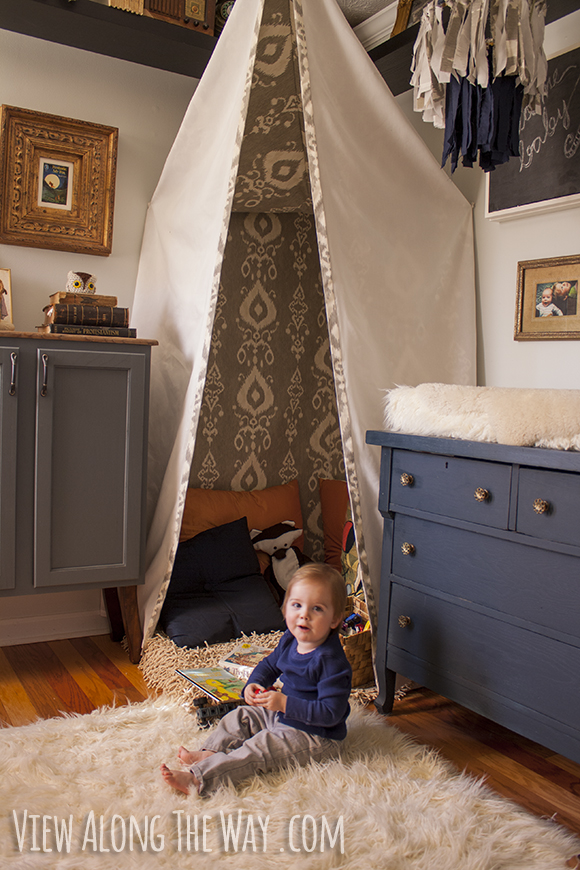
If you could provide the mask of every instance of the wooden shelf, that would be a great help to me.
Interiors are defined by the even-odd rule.
[[[213,36],[142,16],[135,15],[88,0],[0,0],[0,28],[193,77],[200,78],[211,56],[216,40]],[[417,24],[370,50],[369,55],[394,94],[399,94],[409,89],[410,70],[413,47],[419,28]],[[577,10],[579,0],[548,0],[546,24]]]
[[[0,28],[114,57],[200,79],[211,56],[216,40],[212,35],[130,13],[87,0],[0,0]]]

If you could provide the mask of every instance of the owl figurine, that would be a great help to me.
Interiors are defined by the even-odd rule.
[[[86,272],[72,270],[68,272],[65,292],[83,294],[87,295],[96,293],[96,276]]]

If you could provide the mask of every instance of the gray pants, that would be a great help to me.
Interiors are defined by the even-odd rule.
[[[258,707],[240,706],[228,713],[204,743],[202,748],[213,751],[207,753],[207,757],[192,765],[190,769],[200,784],[199,793],[206,794],[216,790],[222,780],[228,779],[235,785],[254,775],[278,770],[293,764],[306,765],[311,759],[318,761],[337,755],[340,741],[310,734],[277,721],[276,713]]]

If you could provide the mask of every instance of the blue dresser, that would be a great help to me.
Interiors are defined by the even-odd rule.
[[[580,763],[580,453],[369,431],[366,443],[381,447],[379,508],[384,520],[381,582],[377,639],[378,709],[385,714],[392,710],[396,672]]]

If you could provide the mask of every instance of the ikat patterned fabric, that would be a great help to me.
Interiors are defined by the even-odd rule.
[[[313,217],[305,214],[232,214],[228,243],[226,247],[205,387],[189,484],[196,487],[248,491],[298,479],[305,527],[305,553],[318,560],[324,560],[318,478],[344,478],[343,458]]]
[[[288,0],[273,0],[265,8],[259,36],[247,117],[239,164],[233,207],[235,211],[284,212],[312,212],[312,205],[304,140],[304,126],[297,56]]]
[[[299,480],[307,556],[323,561],[324,553],[318,478],[345,479],[344,464],[306,154],[296,52],[288,0],[274,0],[268,4],[260,30],[244,137],[224,258],[205,387],[190,478],[190,486],[241,491],[266,488],[295,479]]]

